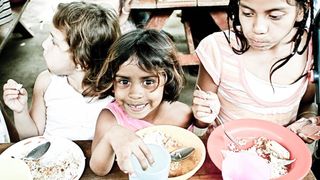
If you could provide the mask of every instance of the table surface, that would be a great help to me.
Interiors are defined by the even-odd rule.
[[[128,179],[128,175],[123,173],[118,167],[115,163],[114,167],[108,175],[102,177],[94,174],[89,167],[88,163],[91,156],[91,141],[88,141],[84,140],[82,141],[74,141],[83,151],[86,158],[86,164],[85,169],[81,178],[79,179],[84,180],[91,180],[110,179],[114,179],[121,180]],[[205,161],[201,168],[200,168],[192,178],[189,179],[193,180],[220,180],[222,179],[221,172],[211,161],[207,152]],[[0,143],[0,153],[1,153],[13,144],[14,143]],[[305,176],[304,180],[314,180],[316,179],[311,170],[310,170],[306,177]],[[206,138],[204,138],[203,141],[206,145]]]
[[[220,6],[224,6],[228,5],[229,1],[230,0],[132,0],[131,7],[131,9],[146,9],[173,8],[192,7],[203,7]]]

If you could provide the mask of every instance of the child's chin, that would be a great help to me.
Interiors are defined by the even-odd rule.
[[[136,112],[132,113],[133,112],[127,114],[132,118],[137,119],[145,119],[145,117],[146,117],[148,113],[144,112]]]

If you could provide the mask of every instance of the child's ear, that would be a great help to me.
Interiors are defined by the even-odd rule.
[[[298,8],[298,12],[296,21],[299,22],[301,22],[303,19],[306,12],[304,12],[308,10],[306,9],[309,9],[309,4],[307,3],[303,5],[306,7],[300,7]]]
[[[301,22],[302,21],[304,16],[304,12],[303,8],[299,8],[296,20],[297,22]]]

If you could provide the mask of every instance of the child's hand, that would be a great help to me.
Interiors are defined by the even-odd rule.
[[[22,84],[20,84],[15,81],[11,79],[9,79],[5,85],[4,83],[3,90],[3,95],[4,103],[12,110],[19,113],[20,112],[21,112],[25,109],[27,109],[27,105],[28,95],[26,90],[24,89],[26,88],[22,88]]]
[[[122,171],[126,173],[133,174],[134,172],[130,159],[131,155],[135,155],[139,161],[142,167],[142,169],[147,169],[148,165],[149,164],[153,164],[154,160],[150,151],[140,137],[139,137],[133,132],[121,126],[117,125],[112,128],[113,132],[108,134],[112,134],[114,137],[109,139],[111,139],[111,145],[116,155],[116,160],[119,167]]]
[[[207,92],[200,90],[195,90],[193,94],[193,101],[192,110],[195,118],[205,123],[210,123],[210,124],[214,121],[220,110],[220,102],[217,95],[215,93],[211,92]]]
[[[315,117],[311,117],[307,119],[303,117],[288,126],[286,127],[288,128],[299,136],[304,142],[308,143],[312,143],[314,140],[310,138],[305,134],[303,132],[303,128],[307,126],[307,125],[316,124],[318,119]]]

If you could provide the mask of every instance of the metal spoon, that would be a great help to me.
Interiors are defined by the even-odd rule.
[[[48,140],[47,142],[44,143],[39,145],[30,151],[25,157],[25,159],[31,160],[35,160],[38,159],[44,155],[48,150],[51,144]]]
[[[241,149],[242,149],[242,145],[238,142],[239,141],[230,134],[229,135],[229,131],[228,133],[225,126],[224,127],[224,122],[221,120],[219,116],[216,117],[216,118],[220,123],[222,127],[223,132],[227,137],[227,138],[231,140],[231,142],[235,144],[235,145]],[[197,83],[196,86],[199,90],[204,92]]]
[[[194,147],[182,147],[184,148],[180,148],[171,152],[170,151],[171,160],[174,161],[180,161],[184,159],[185,159],[190,156],[195,149]]]

